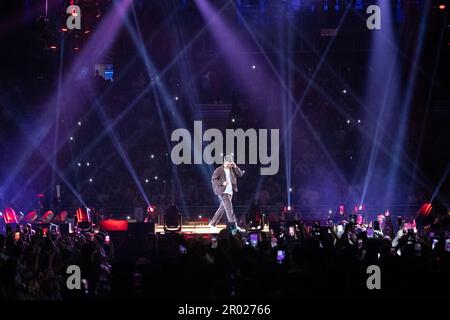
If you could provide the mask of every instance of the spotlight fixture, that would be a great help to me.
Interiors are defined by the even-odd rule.
[[[93,181],[92,177],[91,179],[90,177],[89,182],[92,183]]]
[[[154,180],[158,180],[158,176],[154,176]]]
[[[178,95],[177,97],[176,95],[175,100],[178,101],[179,99]]]
[[[11,207],[7,207],[9,208],[5,208],[4,213],[5,213],[4,218],[4,220],[6,224],[10,224],[12,223],[16,224],[18,223],[18,219],[15,210]]]
[[[54,216],[54,212],[50,210],[46,212],[45,212],[40,219],[40,222],[48,223],[52,220]]]
[[[79,126],[83,125],[82,124],[79,120],[78,125]]]
[[[86,207],[81,207],[76,210],[77,226],[77,227],[85,229],[90,227],[91,225],[91,220],[90,209]]]
[[[235,118],[233,118],[231,119],[232,123],[235,123]]]
[[[256,65],[252,65],[252,69],[256,69]]]
[[[81,168],[81,163],[80,162],[77,164],[79,168],[80,166]]]
[[[149,183],[149,180],[147,179],[145,179],[145,183]]]
[[[75,140],[74,139],[74,137],[72,136],[68,139],[71,141]]]
[[[348,123],[346,124],[350,124],[350,120],[345,121]]]
[[[87,166],[89,167],[90,166],[90,162],[87,162],[86,165]]]
[[[343,94],[346,94],[347,92],[346,88],[345,90],[344,88],[342,91]]]
[[[150,157],[152,160],[154,158],[154,154],[151,154]]]

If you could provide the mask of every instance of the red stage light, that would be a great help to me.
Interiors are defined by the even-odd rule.
[[[418,215],[421,216],[427,216],[431,213],[432,209],[432,204],[430,203],[424,203],[419,210]]]
[[[149,205],[147,208],[147,214],[144,220],[144,223],[148,223],[148,222],[156,220],[157,216],[156,210],[156,206],[152,205]]]
[[[77,222],[79,223],[82,222],[90,222],[90,216],[88,210],[87,210],[84,208],[78,208],[76,211]]]
[[[442,4],[437,7],[441,10],[445,10],[446,6],[443,4]]]
[[[87,229],[91,227],[91,220],[90,213],[88,208],[78,208],[76,211],[77,222],[77,226],[78,228]]]
[[[23,217],[22,222],[30,223],[36,220],[38,216],[38,215],[36,210],[33,210],[31,211]]]
[[[48,211],[41,217],[41,221],[44,222],[48,223],[52,220],[54,215],[53,211],[50,210]]]
[[[106,219],[108,220],[104,220],[100,221],[100,227],[102,230],[110,232],[111,231],[127,231],[128,229],[128,221],[126,220],[120,220]]]
[[[14,209],[10,207],[6,208],[5,207],[4,215],[4,219],[7,224],[14,223],[18,223],[17,215],[16,214]]]
[[[62,32],[66,32],[69,30],[66,28],[62,28],[61,30]]]
[[[49,48],[54,50],[58,48],[54,45],[51,45]]]

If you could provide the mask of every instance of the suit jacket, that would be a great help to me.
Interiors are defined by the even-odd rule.
[[[213,190],[216,195],[221,196],[225,190],[226,186],[223,186],[223,182],[226,181],[226,176],[223,165],[222,165],[215,169],[215,170],[212,176],[211,181]],[[235,167],[230,169],[232,188],[233,186],[233,192],[237,192],[238,191],[237,184],[237,177],[242,177],[243,174],[239,167]]]

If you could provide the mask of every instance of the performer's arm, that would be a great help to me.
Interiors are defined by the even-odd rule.
[[[238,177],[242,177],[243,175],[243,173],[241,169],[235,164],[234,163],[233,169],[235,173]]]
[[[220,173],[218,169],[220,168],[216,168],[214,172],[213,173],[211,180],[212,183],[217,186],[220,185],[221,185],[220,180]]]

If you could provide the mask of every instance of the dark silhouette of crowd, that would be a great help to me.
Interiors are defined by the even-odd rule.
[[[303,297],[339,300],[348,297],[398,297],[437,297],[448,289],[450,271],[449,226],[448,216],[443,216],[429,226],[417,228],[413,223],[403,223],[397,230],[387,223],[381,228],[374,222],[364,225],[357,225],[352,220],[330,221],[323,226],[317,221],[309,224],[299,221],[273,226],[270,234],[250,232],[234,234],[225,229],[211,238],[182,236],[178,234],[142,234],[130,232],[122,235],[108,235],[102,231],[63,233],[57,228],[33,228],[29,225],[14,229],[9,226],[6,235],[0,236],[0,299],[21,300],[50,300],[73,299],[93,300],[112,299],[245,299],[294,299]],[[367,267],[372,265],[379,266],[381,271],[381,290],[369,290],[366,283],[368,278]],[[72,265],[79,266],[81,271],[81,288],[69,290],[67,283],[71,281],[66,269]]]

